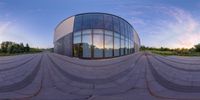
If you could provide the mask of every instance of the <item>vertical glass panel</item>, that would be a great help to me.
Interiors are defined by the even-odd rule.
[[[81,43],[76,43],[78,44],[73,44],[73,52],[75,57],[80,57],[82,54],[82,50]]]
[[[76,43],[81,43],[81,31],[77,32],[75,32],[74,35],[74,40],[73,38],[74,42],[73,40],[74,45]]]
[[[79,15],[75,17],[75,18],[74,31],[78,31],[81,30],[82,20],[82,15]]]
[[[123,22],[123,33],[122,33],[125,37],[126,35],[126,23],[123,19],[122,24]]]
[[[131,34],[130,39],[133,40],[133,36],[134,32],[133,34],[133,29],[131,29]]]
[[[73,54],[75,57],[79,57],[81,53],[81,31],[74,33],[73,44]]]
[[[82,57],[86,58],[91,57],[91,53],[92,39],[92,31],[90,30],[84,30],[82,33],[82,43],[83,53]]]
[[[122,34],[126,33],[124,31],[124,23],[122,19],[120,19],[120,33]]]
[[[94,57],[97,58],[102,58],[103,56],[103,34],[99,35],[101,34],[94,34],[93,37],[94,53]]]
[[[131,41],[131,46],[130,44],[131,49],[131,53],[134,53],[133,48],[134,50],[134,45],[132,39]]]
[[[112,57],[113,55],[113,32],[109,31],[105,31],[105,50],[104,48],[105,53],[105,57]]]
[[[82,29],[88,29],[92,28],[92,15],[90,14],[87,14],[83,15],[83,20]]]
[[[125,37],[128,37],[128,23],[126,21],[125,28]]]
[[[129,41],[128,46],[128,52],[130,55],[131,51],[131,40],[129,38],[128,43]]]
[[[121,52],[120,50],[121,55],[124,55],[125,50],[124,52],[125,48],[125,44],[124,40],[125,42],[124,37],[125,36],[121,35]]]
[[[103,31],[105,30],[99,29],[94,29],[93,32],[95,34],[103,34]]]
[[[108,30],[113,30],[112,17],[113,16],[107,15],[105,13],[104,18],[104,28]]]
[[[119,26],[120,28],[119,19],[120,18],[113,16],[113,20],[114,30],[116,32],[120,32],[120,31],[119,28],[120,30]]]
[[[92,33],[92,29],[87,29],[89,30],[84,30],[82,31],[82,35],[91,35]]]
[[[120,44],[120,34],[116,33],[114,33],[114,56],[119,56]]]
[[[128,39],[126,37],[125,42],[125,53],[127,56],[128,52]]]
[[[97,29],[100,28],[98,29],[103,29],[104,27],[104,26],[103,22],[104,24],[103,19],[103,14],[93,14],[92,17],[92,27]]]
[[[94,58],[102,58],[103,56],[103,30],[99,29],[94,29],[93,32],[93,39],[94,53]]]

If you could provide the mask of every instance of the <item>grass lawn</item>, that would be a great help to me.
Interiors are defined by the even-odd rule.
[[[180,53],[173,51],[166,51],[152,50],[146,50],[144,51],[149,51],[155,54],[157,54],[165,56],[200,56],[200,52],[184,52],[186,53],[178,52]]]

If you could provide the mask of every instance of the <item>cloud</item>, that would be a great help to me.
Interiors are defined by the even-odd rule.
[[[6,29],[7,31],[8,29],[11,24],[11,22],[9,21],[7,22],[0,22],[0,36],[2,33],[3,35],[5,31],[6,33]]]
[[[194,16],[190,11],[177,7],[170,5],[163,4],[157,3],[145,2],[147,3],[128,2],[130,3],[123,3],[125,4],[118,9],[124,14],[122,15],[127,16],[128,21],[133,24],[134,27],[139,34],[141,39],[141,43],[144,45],[148,46],[159,47],[164,46],[162,47],[179,48],[190,48],[194,46],[196,44],[200,43],[200,21],[196,19],[199,16]]]
[[[194,17],[190,12],[177,7],[161,5],[157,6],[142,5],[138,5],[138,6],[131,8],[129,15],[130,15],[134,16],[130,18],[129,22],[131,22],[134,26],[136,30],[142,38],[141,41],[145,45],[157,47],[161,47],[161,46],[165,47],[176,48],[190,48],[192,47],[199,42],[200,42],[200,24],[199,20],[195,19],[195,15]],[[141,15],[136,15],[134,11],[131,15],[132,10],[140,10],[137,12],[139,12],[143,11],[144,12],[139,14]]]
[[[163,36],[161,35],[167,36],[162,38],[161,38],[160,43],[162,43],[162,41],[166,42],[164,46],[170,47],[173,48],[182,48],[182,47],[186,48],[190,48],[192,47],[199,42],[200,38],[200,31],[199,27],[200,27],[199,21],[194,18],[191,13],[188,12],[182,9],[175,7],[171,7],[167,9],[165,13],[167,14],[169,19],[160,21],[160,26],[162,27],[159,32],[163,34],[158,36],[161,37]],[[159,34],[158,32],[157,36]]]

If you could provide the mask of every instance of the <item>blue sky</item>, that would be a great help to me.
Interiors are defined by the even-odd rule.
[[[59,22],[68,17],[75,14],[89,12],[102,12],[114,14],[124,18],[131,23],[140,36],[142,45],[157,47],[161,47],[180,48],[190,48],[195,44],[200,43],[200,15],[199,11],[200,7],[200,0],[0,0],[0,42],[8,40],[18,42],[29,43],[31,46],[36,47],[44,48],[53,47],[53,35],[54,29]]]

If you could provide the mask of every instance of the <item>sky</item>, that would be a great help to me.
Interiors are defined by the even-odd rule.
[[[70,16],[81,13],[90,12],[101,12],[114,14],[123,18],[132,24],[132,25],[139,34],[142,45],[154,47],[184,48],[191,48],[196,44],[200,43],[200,0],[0,0],[0,43],[3,41],[9,41],[28,43],[33,47],[45,48],[49,48],[53,47],[53,37],[55,27],[64,19]]]

